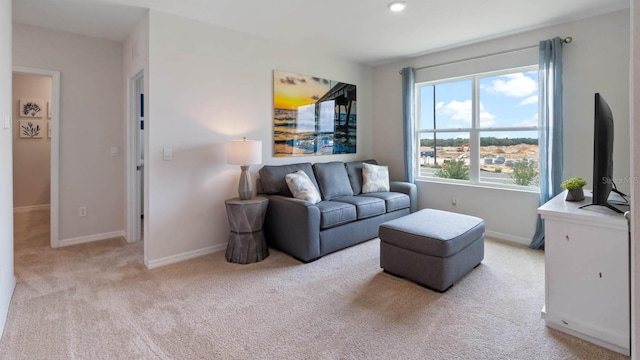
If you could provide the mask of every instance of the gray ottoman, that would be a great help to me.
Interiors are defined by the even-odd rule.
[[[482,261],[484,257],[484,235],[485,229],[484,220],[476,217],[432,209],[425,209],[409,215],[383,223],[379,227],[380,249],[380,265],[387,273],[406,278],[424,286],[441,292],[445,291]]]

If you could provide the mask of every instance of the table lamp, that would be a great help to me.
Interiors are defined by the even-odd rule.
[[[248,200],[252,198],[253,193],[249,168],[253,164],[260,164],[262,159],[262,141],[248,140],[244,136],[243,140],[229,140],[227,144],[227,164],[241,165],[241,174],[238,189],[240,200]]]

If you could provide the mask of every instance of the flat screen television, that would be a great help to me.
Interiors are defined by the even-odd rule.
[[[592,203],[584,206],[594,205],[605,206],[619,213],[624,212],[609,203],[608,200],[611,191],[614,191],[626,199],[626,195],[618,191],[613,180],[613,154],[614,132],[614,123],[612,111],[602,95],[595,93],[594,129],[593,182],[592,181],[593,188]]]

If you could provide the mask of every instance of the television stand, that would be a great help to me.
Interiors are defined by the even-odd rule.
[[[622,214],[625,213],[621,210],[612,205],[607,203],[602,203],[604,204],[586,204],[579,207],[579,209],[580,209],[591,206],[603,206],[608,208],[618,213]]]
[[[618,194],[619,195],[624,199],[626,200],[629,196],[626,194],[618,190],[616,189],[618,188],[613,188],[611,191]]]
[[[629,225],[624,216],[602,209],[585,210],[578,207],[592,200],[587,196],[583,202],[566,202],[561,194],[539,207],[538,212],[545,222],[545,305],[543,309],[543,316],[547,327],[553,328],[623,354],[629,357],[631,340],[630,315],[630,265],[629,258],[630,250]]]
[[[617,213],[624,214],[624,211],[623,211],[619,209],[607,202],[608,203],[596,204],[592,203],[590,204],[586,204],[579,207],[579,209],[580,209],[591,206],[603,206],[608,208],[616,212]],[[614,188],[610,191],[617,194],[623,199],[621,200],[623,200],[628,203],[628,195],[627,195],[620,191],[615,188]],[[617,205],[625,205],[625,204],[621,202]],[[612,203],[616,204],[616,201]]]

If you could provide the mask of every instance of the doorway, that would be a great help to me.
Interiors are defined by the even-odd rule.
[[[49,243],[51,247],[58,247],[59,236],[58,232],[59,226],[59,121],[60,73],[56,71],[19,67],[13,67],[14,84],[12,106],[13,104],[13,145],[14,155],[13,159],[14,175],[14,212],[28,212],[41,210],[48,208],[50,212],[49,221]]]
[[[129,136],[127,170],[128,178],[128,233],[130,234],[127,238],[128,242],[140,241],[144,239],[144,181],[145,171],[144,167],[145,159],[144,149],[145,141],[145,105],[144,82],[144,72],[142,71],[130,79],[129,104],[130,111],[128,131]]]

